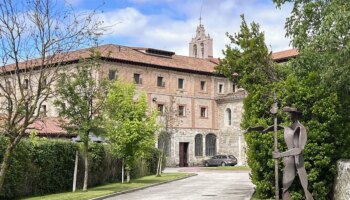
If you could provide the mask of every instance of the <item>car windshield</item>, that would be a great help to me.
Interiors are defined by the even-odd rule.
[[[231,159],[232,159],[236,158],[232,155],[229,155],[230,160]]]

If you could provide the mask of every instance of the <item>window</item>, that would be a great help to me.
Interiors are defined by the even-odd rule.
[[[42,87],[46,87],[48,83],[47,82],[47,78],[46,77],[42,77],[42,78],[41,82],[42,81],[41,85]]]
[[[232,86],[232,91],[233,93],[236,92],[236,85],[234,83]]]
[[[178,108],[178,115],[182,117],[186,116],[185,115],[185,106],[183,105],[179,105]]]
[[[23,85],[23,89],[28,89],[29,87],[29,80],[28,79],[24,79]]]
[[[204,45],[205,44],[201,43],[201,50],[202,58],[204,58]]]
[[[225,123],[226,126],[231,126],[232,123],[231,120],[232,122],[231,117],[232,113],[230,108],[227,108],[225,112],[225,121],[224,119]]]
[[[194,57],[197,57],[197,46],[198,45],[194,44],[193,49],[193,53]]]
[[[46,106],[47,105],[42,105],[41,108],[41,112],[42,116],[46,116],[47,111]]]
[[[6,81],[5,86],[5,88],[8,93],[12,93],[12,89],[11,82],[10,81]]]
[[[183,78],[179,78],[178,81],[178,89],[184,89],[184,79]]]
[[[164,78],[160,76],[158,76],[157,79],[157,86],[160,87],[165,87],[165,85]]]
[[[203,118],[207,118],[207,107],[200,107],[200,116]]]
[[[142,79],[140,74],[134,73],[134,80],[135,84],[142,84]]]
[[[160,115],[163,115],[164,113],[164,104],[157,104],[157,109]]]
[[[195,156],[203,156],[203,136],[201,134],[197,134],[195,137]]]
[[[201,81],[200,83],[200,87],[201,91],[206,91],[206,81]]]
[[[207,135],[206,136],[206,156],[212,156],[216,154],[216,136],[213,134],[209,134]]]
[[[117,78],[116,74],[116,70],[109,70],[109,77],[108,75],[109,79],[110,80],[116,80]]]
[[[223,83],[219,83],[218,88],[218,92],[219,94],[223,94],[224,92],[224,84]]]

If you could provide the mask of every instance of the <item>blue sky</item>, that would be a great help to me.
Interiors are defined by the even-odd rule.
[[[98,15],[99,19],[103,20],[108,29],[101,38],[101,43],[111,43],[129,46],[134,46],[158,48],[175,52],[181,55],[188,55],[188,43],[194,35],[199,22],[200,9],[202,5],[202,22],[205,26],[206,32],[210,34],[214,42],[214,57],[222,57],[222,51],[229,42],[225,35],[226,31],[232,34],[239,31],[240,19],[239,15],[244,14],[248,22],[254,21],[260,24],[262,29],[265,33],[267,45],[274,51],[284,50],[289,48],[289,39],[285,37],[284,23],[286,18],[290,15],[291,5],[284,6],[282,9],[277,9],[271,0],[107,0],[103,1],[93,0],[65,0],[72,5],[75,10],[80,11],[91,10],[97,8],[100,12]]]

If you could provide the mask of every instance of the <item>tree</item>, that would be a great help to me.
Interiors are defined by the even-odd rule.
[[[259,25],[253,22],[249,27],[245,20],[244,15],[241,15],[242,23],[240,27],[240,32],[233,35],[226,33],[231,42],[234,47],[230,45],[226,45],[226,49],[224,52],[225,58],[221,60],[219,65],[215,68],[217,72],[224,75],[236,84],[244,88],[249,92],[253,90],[256,85],[266,85],[277,80],[278,76],[271,57],[271,53],[265,44],[264,33],[259,31]]]
[[[0,72],[1,79],[0,92],[2,96],[0,99],[0,106],[2,130],[1,134],[9,138],[10,142],[7,147],[0,168],[0,191],[3,186],[8,169],[13,150],[19,142],[26,134],[27,127],[40,117],[43,104],[52,97],[53,91],[51,86],[57,78],[57,71],[62,64],[67,58],[67,52],[79,48],[88,42],[98,29],[99,23],[92,19],[94,13],[76,14],[65,6],[61,6],[52,0],[28,0],[22,1],[0,0],[0,65],[2,65]],[[37,59],[32,59],[36,57],[40,57]]]
[[[160,122],[163,126],[161,131],[158,134],[158,149],[160,150],[160,154],[158,160],[157,167],[157,171],[156,175],[157,177],[161,176],[163,166],[162,165],[164,161],[163,159],[165,155],[165,151],[167,147],[168,149],[167,145],[169,145],[169,140],[171,136],[170,128],[170,112],[168,108],[166,107],[163,114],[163,119],[161,115],[160,117],[162,118],[160,121]],[[158,115],[160,114],[159,112]]]
[[[273,124],[273,118],[268,112],[272,103],[272,96],[275,84],[283,77],[281,72],[277,68],[265,43],[264,33],[261,32],[258,24],[253,22],[249,25],[247,24],[243,15],[241,15],[242,21],[240,31],[232,36],[227,33],[227,35],[231,41],[231,44],[226,46],[224,53],[225,57],[216,68],[216,71],[226,76],[236,84],[244,88],[248,94],[244,101],[244,107],[243,120],[240,126],[244,129],[254,126],[258,124],[267,126]],[[256,192],[261,197],[270,197],[274,195],[274,165],[271,154],[273,149],[273,134],[269,133],[263,134],[252,134],[244,135],[247,142],[247,148],[248,164],[252,170],[252,181],[256,186]]]
[[[304,94],[307,94],[305,100],[300,102],[300,106],[304,107],[306,113],[305,116],[309,127],[315,134],[312,142],[314,146],[312,164],[311,184],[320,199],[325,198],[330,199],[336,170],[335,162],[340,158],[349,158],[350,149],[348,148],[350,144],[349,127],[350,129],[350,84],[349,80],[350,72],[350,60],[349,56],[350,50],[350,35],[349,31],[350,23],[350,2],[342,0],[319,0],[315,1],[299,0],[273,0],[276,5],[280,7],[287,2],[293,3],[293,10],[286,22],[286,27],[287,35],[291,37],[293,46],[299,49],[299,56],[291,62],[291,67],[296,81],[304,84],[300,86],[305,89]],[[316,160],[319,156],[327,158],[323,161]],[[307,83],[317,84],[318,88],[313,85]]]
[[[60,116],[64,118],[64,128],[70,133],[75,133],[80,136],[83,143],[85,170],[83,191],[87,190],[88,180],[88,170],[89,168],[88,159],[89,135],[94,134],[98,134],[102,132],[103,120],[101,110],[105,102],[105,99],[108,87],[108,82],[100,77],[98,71],[100,67],[100,53],[92,48],[91,50],[91,54],[89,58],[81,60],[76,67],[73,67],[69,72],[61,73],[57,82],[56,91],[58,99],[55,100],[55,104],[59,109]]]
[[[294,6],[290,17],[288,17],[285,26],[287,32],[287,36],[291,37],[293,46],[299,49],[300,56],[297,60],[298,64],[294,64],[298,76],[305,76],[308,72],[313,71],[317,72],[320,76],[322,82],[329,85],[330,90],[337,90],[342,97],[348,98],[350,91],[350,84],[348,80],[350,73],[349,67],[350,63],[349,52],[350,54],[349,46],[350,36],[349,32],[350,20],[350,2],[342,0],[316,0],[312,1],[306,0],[272,0],[279,8],[287,2],[291,2]]]
[[[146,97],[144,93],[136,94],[134,84],[124,83],[117,81],[112,84],[108,93],[105,107],[108,124],[107,127],[107,136],[108,140],[111,144],[112,152],[125,161],[127,176],[127,182],[130,182],[130,171],[132,168],[133,161],[138,157],[143,157],[147,155],[154,146],[155,142],[155,134],[158,129],[158,126],[156,122],[157,113],[155,112],[148,111],[148,107]]]
[[[344,92],[336,90],[326,82],[323,75],[327,73],[319,68],[318,51],[300,50],[300,56],[289,63],[277,65],[272,62],[264,62],[264,60],[271,60],[270,56],[263,41],[263,35],[258,29],[254,29],[254,22],[249,29],[243,19],[241,29],[232,42],[235,46],[234,50],[228,48],[226,56],[218,67],[219,72],[225,72],[227,76],[241,85],[248,91],[248,95],[244,100],[244,111],[241,126],[244,129],[258,125],[268,126],[273,124],[273,119],[269,111],[272,104],[272,92],[277,92],[279,109],[285,106],[295,106],[304,113],[301,122],[307,129],[308,139],[304,152],[306,169],[308,173],[309,183],[309,188],[315,199],[330,199],[336,168],[336,161],[344,155],[349,143],[347,133],[349,110],[344,97]],[[272,151],[273,133],[261,133],[253,132],[245,135],[248,147],[248,164],[252,170],[252,180],[256,187],[256,194],[262,198],[269,198],[274,196],[274,185]],[[301,187],[296,180],[290,189],[293,199],[302,199],[303,195]],[[286,114],[279,110],[277,116],[280,124],[289,125],[289,120]],[[279,133],[279,151],[284,151],[286,147],[281,133]],[[238,72],[238,76],[233,72]]]

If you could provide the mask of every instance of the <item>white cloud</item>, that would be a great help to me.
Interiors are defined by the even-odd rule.
[[[118,44],[132,46],[140,46],[158,48],[176,52],[177,54],[188,55],[188,43],[194,35],[198,23],[201,1],[183,1],[165,0],[171,6],[171,10],[163,10],[158,13],[144,14],[135,8],[126,8],[107,12],[101,14],[101,18],[105,21],[105,25],[110,26],[109,34],[105,35],[103,39],[108,42],[112,41]],[[249,24],[253,20],[261,25],[261,30],[265,32],[266,42],[269,47],[271,45],[273,51],[283,50],[288,48],[289,40],[285,38],[284,23],[285,19],[289,14],[290,8],[286,8],[281,10],[276,9],[274,5],[256,5],[257,0],[237,1],[239,0],[206,0],[202,10],[203,23],[205,26],[206,32],[210,34],[214,41],[214,57],[222,57],[222,50],[229,41],[224,33],[228,32],[232,34],[239,31],[241,21],[240,14],[244,13]],[[138,3],[156,2],[160,0],[129,0]],[[174,15],[183,16],[175,19],[169,16],[170,11]]]

